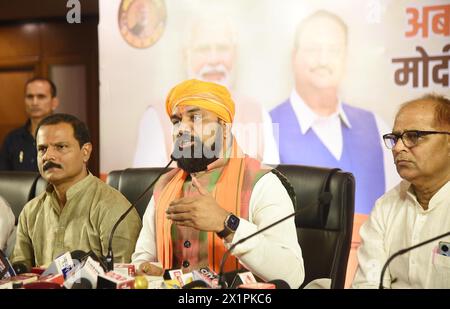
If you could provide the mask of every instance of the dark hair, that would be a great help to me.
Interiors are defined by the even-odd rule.
[[[450,100],[443,95],[432,93],[428,93],[416,99],[404,103],[400,106],[399,112],[410,105],[419,102],[426,101],[430,101],[433,103],[435,111],[435,124],[444,126],[446,125],[450,126]]]
[[[308,23],[314,19],[323,17],[328,18],[334,21],[344,30],[346,41],[347,41],[348,32],[348,28],[344,21],[337,15],[333,13],[326,10],[318,10],[305,18],[301,20],[301,21],[298,25],[295,33],[294,44],[294,48],[297,49],[299,44],[299,39],[300,35]]]
[[[26,92],[26,87],[31,83],[37,81],[41,81],[46,82],[49,84],[52,98],[56,97],[57,93],[56,85],[50,79],[42,77],[34,77],[26,81],[25,86],[25,90]]]
[[[41,120],[37,127],[35,139],[40,128],[41,127],[47,125],[55,125],[60,123],[64,123],[71,124],[74,131],[74,136],[79,144],[80,148],[85,144],[91,142],[90,138],[90,134],[88,129],[85,123],[80,120],[76,117],[72,115],[60,113],[56,113],[58,114],[53,114],[48,116]]]

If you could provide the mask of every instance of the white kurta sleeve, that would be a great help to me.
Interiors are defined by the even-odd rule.
[[[281,279],[287,282],[291,288],[298,288],[304,280],[304,268],[301,249],[298,243],[294,219],[295,218],[291,218],[239,245],[233,250],[232,254],[239,259],[240,263],[259,277],[268,281],[276,279]],[[255,185],[251,196],[249,208],[249,221],[241,219],[239,226],[233,238],[232,243],[225,243],[228,248],[234,243],[264,227],[294,212],[294,209],[290,197],[281,182],[276,175],[272,173],[268,173],[261,178]]]
[[[384,235],[385,231],[385,225],[383,222],[382,204],[382,199],[379,199],[376,203],[368,219],[360,229],[361,243],[357,253],[358,261],[358,268],[352,283],[352,288],[378,288],[379,284],[382,267],[388,258],[388,254],[385,249]],[[384,287],[390,287],[390,276],[389,271],[386,271],[384,278]]]
[[[139,235],[136,245],[135,250],[132,256],[132,263],[139,267],[140,264],[147,261],[153,262],[157,262],[156,242],[155,227],[155,211],[154,198],[152,197],[147,207],[142,220],[143,224],[142,228]]]

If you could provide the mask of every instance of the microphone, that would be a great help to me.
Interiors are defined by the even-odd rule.
[[[14,270],[17,275],[25,273],[29,273],[30,271],[30,270],[26,264],[21,262],[17,262],[17,263],[12,264],[12,266]]]
[[[225,263],[231,252],[237,246],[271,228],[283,222],[292,217],[295,217],[300,214],[303,214],[311,218],[310,210],[314,211],[313,216],[317,217],[315,206],[317,204],[313,204],[301,209],[300,209],[277,221],[239,240],[228,249],[223,256],[220,265],[220,269],[218,277],[221,288],[223,289],[227,288],[227,284],[224,280],[224,272],[223,272]],[[318,208],[320,225],[323,226],[326,224],[329,212],[329,207],[333,197],[330,191],[331,177],[341,170],[337,168],[330,169],[324,181],[318,197]],[[285,176],[275,169],[271,171],[279,178],[289,195],[294,206],[296,205],[296,195],[294,189]],[[296,225],[299,223],[296,219]]]
[[[81,250],[75,250],[70,253],[70,254],[73,260],[77,260],[79,262],[83,261],[86,258],[88,254],[85,252]]]
[[[390,256],[383,266],[382,271],[380,277],[379,289],[384,289],[383,282],[384,276],[388,266],[393,259],[410,251],[417,248],[432,242],[450,235],[450,231],[445,233],[424,241],[410,247],[405,248],[400,250],[394,254]]]
[[[118,226],[125,218],[131,211],[131,210],[135,208],[135,206],[143,197],[154,185],[157,181],[166,171],[169,166],[174,160],[173,155],[171,155],[171,159],[167,165],[164,168],[163,172],[160,173],[155,179],[141,194],[119,218],[113,227],[110,234],[109,238],[108,247],[108,251],[106,257],[105,256],[106,266],[108,271],[112,271],[114,268],[114,256],[112,248],[112,242],[114,233]]]
[[[291,288],[287,282],[283,280],[279,279],[275,279],[267,282],[270,283],[274,284],[276,289],[291,289]]]
[[[64,282],[64,287],[71,289],[84,289],[88,288],[86,281],[88,281],[91,288],[97,288],[97,280],[98,276],[104,274],[104,270],[99,262],[95,261],[91,256],[87,255],[87,257],[82,260],[79,265],[74,268],[70,273]]]
[[[219,279],[219,284],[221,287],[223,289],[227,287],[227,283],[224,279],[224,271],[223,273],[225,263],[231,252],[235,247],[244,242],[279,224],[287,220],[288,219],[304,212],[304,208],[300,210],[296,211],[273,223],[261,229],[256,232],[251,234],[248,236],[241,239],[234,244],[227,250],[223,256],[220,264]]]
[[[79,281],[74,282],[71,288],[72,289],[91,289],[93,288],[92,284],[87,278],[81,277],[79,280]]]

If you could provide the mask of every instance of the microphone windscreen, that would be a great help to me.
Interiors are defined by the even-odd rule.
[[[30,272],[30,270],[26,264],[19,262],[12,264],[12,266],[13,268],[16,273],[17,274],[21,274]]]
[[[268,282],[269,283],[271,283],[275,285],[276,289],[291,289],[291,288],[287,282],[283,280],[279,279],[275,279]]]
[[[104,257],[100,257],[98,256],[91,250],[88,252],[87,253],[83,251],[79,250],[76,250],[72,253],[79,252],[83,252],[84,254],[82,260],[86,260],[89,256],[90,257],[95,261],[98,262],[105,272],[107,269],[106,262]],[[81,263],[81,260],[80,261]]]
[[[93,287],[91,283],[88,279],[81,277],[83,278],[81,278],[75,282],[73,284],[71,288],[72,289],[92,289]]]
[[[172,279],[170,273],[171,270],[175,270],[173,269],[165,269],[163,275],[163,279],[166,280],[170,280]]]
[[[75,250],[71,252],[71,256],[73,260],[74,259],[77,260],[81,262],[88,254],[85,252],[81,250]]]

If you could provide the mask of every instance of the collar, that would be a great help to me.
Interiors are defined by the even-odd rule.
[[[450,194],[450,181],[449,181],[437,191],[433,197],[429,201],[428,209],[424,210],[419,203],[411,183],[405,180],[403,180],[401,184],[401,190],[412,200],[413,200],[416,205],[422,213],[427,213],[431,211],[440,205],[444,205],[446,201],[448,201]]]
[[[330,119],[334,117],[338,116],[345,125],[349,128],[351,128],[351,125],[346,114],[342,107],[342,103],[340,99],[338,102],[338,107],[336,112],[329,116],[325,117],[319,115],[314,112],[302,99],[298,94],[295,89],[293,89],[290,96],[290,102],[300,126],[302,134],[304,134],[313,126],[314,122],[320,119]]]
[[[91,172],[88,171],[88,175],[84,178],[79,181],[69,188],[66,193],[66,197],[67,201],[68,201],[80,192],[84,191],[86,187],[90,184],[94,177],[91,173]],[[49,184],[46,189],[48,193],[52,194],[55,190],[53,185]]]

